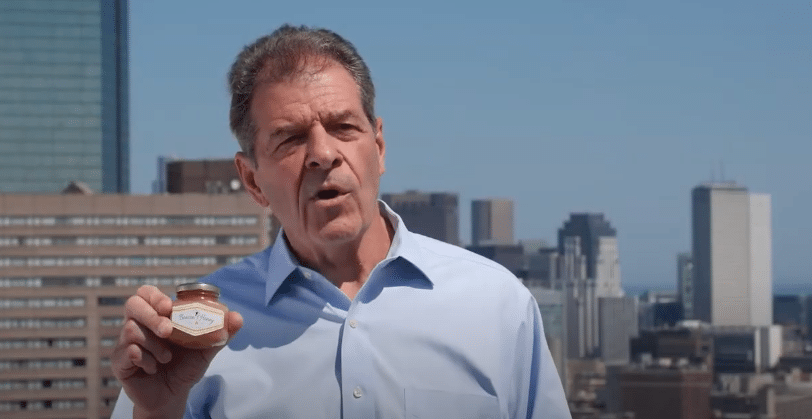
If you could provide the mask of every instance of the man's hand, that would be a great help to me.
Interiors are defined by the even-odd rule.
[[[113,354],[112,365],[113,373],[122,384],[125,392],[135,405],[133,418],[159,417],[163,418],[182,417],[189,391],[202,377],[213,358],[222,347],[200,350],[187,349],[173,344],[167,340],[173,329],[171,321],[172,303],[171,299],[154,286],[143,286],[125,303],[126,319],[118,342]],[[226,314],[225,323],[230,339],[242,326],[243,320],[240,314],[232,311]]]

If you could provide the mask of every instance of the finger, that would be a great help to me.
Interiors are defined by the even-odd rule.
[[[234,311],[230,311],[226,317],[226,327],[230,338],[234,336],[242,327],[244,322],[243,318],[240,313]]]
[[[166,338],[171,334],[172,330],[171,320],[167,317],[160,315],[151,304],[140,295],[134,295],[129,298],[125,304],[125,311],[127,318],[133,320],[139,324],[144,326],[157,336],[161,338]]]
[[[170,316],[172,311],[172,302],[171,298],[162,292],[157,287],[150,285],[146,285],[140,287],[135,294],[142,298],[159,314],[163,316]]]
[[[146,373],[150,375],[157,373],[157,362],[151,354],[137,345],[134,344],[127,347],[126,353],[127,357],[131,364],[140,368]]]
[[[125,324],[122,328],[118,346],[124,347],[135,344],[149,352],[159,363],[167,363],[171,361],[172,357],[172,352],[169,346],[165,340],[159,338],[153,333],[145,327],[130,319]]]

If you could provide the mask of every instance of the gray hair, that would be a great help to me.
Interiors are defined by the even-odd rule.
[[[237,139],[243,152],[253,161],[255,154],[256,126],[250,115],[250,107],[255,87],[262,82],[275,82],[300,76],[313,64],[314,58],[323,60],[320,64],[326,66],[333,60],[348,71],[358,86],[363,109],[374,130],[376,126],[374,108],[375,90],[368,67],[350,42],[330,30],[303,26],[296,27],[285,24],[269,35],[260,38],[243,49],[237,57],[228,74],[228,85],[232,97],[230,111],[230,128]]]

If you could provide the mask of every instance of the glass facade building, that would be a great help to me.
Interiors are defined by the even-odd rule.
[[[128,193],[129,189],[128,52],[128,0],[3,0],[0,4],[0,192],[46,193],[62,191],[73,180],[83,181],[94,190],[109,193]]]

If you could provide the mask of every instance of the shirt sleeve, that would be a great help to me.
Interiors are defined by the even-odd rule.
[[[538,304],[531,294],[527,309],[527,325],[532,329],[520,335],[519,343],[522,348],[531,348],[529,356],[524,356],[523,361],[528,364],[518,372],[524,385],[518,388],[526,388],[528,393],[526,400],[526,412],[519,412],[516,418],[541,419],[571,419],[571,415],[561,381],[550,352],[545,337]],[[527,352],[518,348],[517,353]]]

